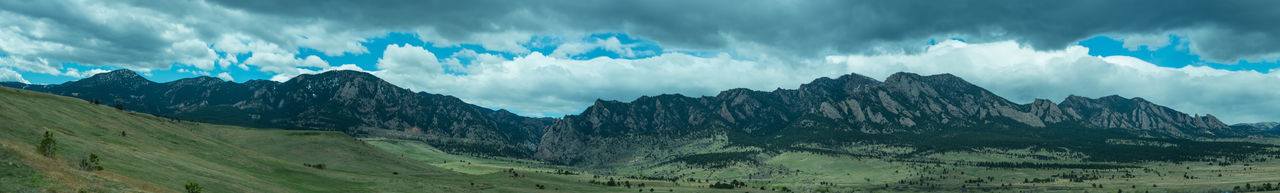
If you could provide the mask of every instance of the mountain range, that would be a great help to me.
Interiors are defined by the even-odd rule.
[[[210,77],[187,78],[158,84],[128,70],[117,70],[62,84],[36,85],[8,82],[0,85],[97,101],[105,105],[119,104],[129,110],[183,119],[222,124],[302,130],[335,130],[359,137],[380,137],[421,140],[450,151],[530,158],[568,164],[600,164],[635,156],[612,148],[653,148],[657,145],[681,143],[682,139],[712,136],[727,136],[735,145],[769,149],[840,145],[861,142],[929,141],[958,136],[961,132],[989,131],[1030,138],[1046,138],[1065,127],[1067,132],[1094,132],[1119,133],[1128,137],[1178,139],[1271,135],[1257,128],[1228,126],[1211,115],[1190,115],[1138,98],[1126,98],[1114,95],[1094,99],[1073,95],[1058,103],[1042,99],[1026,104],[1014,103],[951,74],[923,76],[910,73],[896,73],[882,82],[856,73],[833,78],[820,78],[794,89],[780,89],[768,92],[745,89],[726,90],[715,96],[692,97],[675,94],[641,97],[630,102],[598,100],[580,114],[556,118],[523,117],[504,110],[494,110],[466,103],[455,97],[408,90],[382,80],[370,74],[356,71],[335,71],[299,76],[284,82],[258,80],[236,83]]]
[[[1264,131],[1275,134],[1280,134],[1280,123],[1276,122],[1259,122],[1255,123],[1242,123],[1231,125],[1232,127],[1236,127],[1242,129],[1256,129]]]
[[[203,122],[269,128],[342,131],[354,136],[369,137],[373,136],[418,139],[457,148],[478,148],[467,151],[499,152],[508,156],[522,156],[528,154],[539,144],[544,126],[549,125],[554,119],[521,117],[505,110],[493,110],[466,103],[456,97],[412,91],[398,87],[367,73],[352,71],[334,71],[312,75],[301,75],[285,82],[258,80],[236,83],[211,77],[195,77],[160,83],[150,81],[130,70],[118,70],[99,74],[80,80],[54,85],[31,85],[4,83],[5,86],[99,101],[105,105],[120,105],[129,110]]]

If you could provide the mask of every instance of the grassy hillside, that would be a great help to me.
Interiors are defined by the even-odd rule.
[[[136,191],[169,192],[182,191],[185,183],[198,182],[208,192],[321,192],[463,190],[457,181],[466,180],[464,175],[406,159],[374,149],[340,133],[251,129],[180,121],[119,110],[106,106],[94,105],[82,100],[2,87],[0,94],[0,141],[4,146],[0,158],[8,169],[0,173],[1,192],[58,191],[69,192],[84,190],[92,192]],[[36,150],[44,132],[50,132],[56,140],[56,154],[50,157],[42,156]],[[103,171],[81,170],[77,163],[91,154],[99,156]],[[423,181],[453,176],[455,183],[427,183]],[[326,164],[326,169],[306,168],[303,163]]]

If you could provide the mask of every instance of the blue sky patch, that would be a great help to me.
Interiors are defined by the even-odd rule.
[[[1114,38],[1106,36],[1097,36],[1078,42],[1079,45],[1089,48],[1089,54],[1095,56],[1110,56],[1121,55],[1134,57],[1154,64],[1158,66],[1173,68],[1181,68],[1187,66],[1207,66],[1216,69],[1235,71],[1250,70],[1265,73],[1273,69],[1280,67],[1280,63],[1272,62],[1248,62],[1242,60],[1234,64],[1227,64],[1211,62],[1202,59],[1200,55],[1192,54],[1186,47],[1187,42],[1182,38],[1174,35],[1169,35],[1170,40],[1170,44],[1153,50],[1143,46],[1136,50],[1131,50],[1123,46],[1124,42]]]

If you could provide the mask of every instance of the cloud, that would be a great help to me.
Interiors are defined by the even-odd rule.
[[[228,73],[227,72],[223,72],[218,74],[217,73],[217,77],[224,80],[229,81],[235,81],[233,77]]]
[[[1171,44],[1170,40],[1169,35],[1165,34],[1134,34],[1132,35],[1119,36],[1119,40],[1123,42],[1122,47],[1129,49],[1131,51],[1136,51],[1144,48],[1149,51],[1154,51],[1160,48],[1162,48]]]
[[[1117,94],[1127,97],[1140,97],[1188,113],[1213,114],[1228,123],[1266,121],[1274,121],[1274,117],[1280,117],[1280,102],[1272,99],[1280,94],[1280,78],[1279,74],[1266,74],[1250,71],[1230,71],[1194,66],[1179,68],[1165,68],[1128,56],[1097,57],[1088,55],[1088,47],[1073,46],[1057,51],[1037,51],[1012,41],[977,44],[969,44],[957,41],[946,41],[937,45],[926,47],[924,52],[918,54],[862,55],[830,56],[827,61],[848,65],[848,70],[882,80],[892,74],[900,71],[928,74],[951,73],[1016,102],[1027,103],[1036,98],[1044,98],[1059,101],[1071,94],[1095,97]]]
[[[299,75],[304,74],[314,74],[321,73],[329,71],[338,70],[350,70],[364,72],[369,73],[373,73],[373,72],[365,70],[353,64],[345,64],[340,66],[335,66],[325,67],[320,70],[313,70],[302,68],[296,68],[292,70],[272,76],[269,80],[279,82],[285,82]],[[221,79],[221,74],[219,76]]]
[[[177,69],[176,72],[181,73],[186,73],[199,76],[207,76],[211,75],[211,73],[207,71],[193,70],[181,69]]]
[[[29,82],[22,77],[22,75],[15,71],[11,69],[7,68],[0,68],[0,82],[18,82],[26,84],[30,84],[30,82]]]
[[[624,44],[616,37],[610,37],[606,39],[597,38],[587,41],[577,41],[560,44],[549,56],[561,58],[569,58],[595,50],[600,49],[614,53],[623,58],[633,58],[637,56],[637,52],[633,48],[637,45],[633,44]]]
[[[1040,50],[1058,50],[1088,37],[1105,34],[1167,34],[1172,31],[1207,29],[1211,31],[1192,35],[1194,40],[1223,40],[1205,43],[1205,48],[1237,44],[1252,45],[1241,49],[1204,49],[1197,53],[1224,60],[1269,57],[1268,53],[1280,53],[1280,28],[1265,24],[1280,16],[1280,10],[1273,10],[1280,2],[1258,1],[1225,3],[1202,1],[1123,0],[1115,1],[953,1],[924,3],[909,1],[651,1],[637,2],[549,1],[381,2],[334,2],[320,3],[299,0],[268,3],[246,0],[215,0],[216,4],[236,9],[286,18],[313,18],[359,28],[417,28],[429,38],[468,42],[491,40],[491,34],[533,34],[590,33],[604,31],[618,31],[683,49],[734,49],[735,41],[754,43],[777,49],[779,55],[822,56],[828,53],[871,53],[916,51],[918,40],[963,38],[971,42],[993,42],[1013,40]],[[497,38],[509,43],[526,40],[522,38]]]
[[[314,62],[292,63],[277,59],[265,64],[245,64],[235,58],[235,54],[251,53],[276,58],[260,58],[256,61],[294,57],[302,47],[315,49],[329,55],[368,52],[358,43],[369,37],[384,34],[387,29],[365,30],[348,30],[339,24],[305,18],[281,18],[229,8],[203,1],[159,2],[113,2],[70,0],[49,1],[0,1],[0,27],[0,53],[11,59],[2,62],[23,63],[2,65],[29,65],[18,70],[57,75],[62,63],[73,63],[96,66],[114,66],[143,71],[158,69],[168,69],[174,64],[196,67],[202,70],[234,66],[245,69],[252,65],[298,64],[309,65]],[[293,67],[270,66],[263,69],[279,70]],[[223,57],[216,52],[227,52]]]
[[[83,78],[91,76],[97,74],[101,73],[110,72],[109,71],[101,69],[91,69],[87,71],[83,72],[81,72],[77,69],[73,68],[66,68],[67,70],[57,75],[59,75],[78,78]]]
[[[578,113],[598,98],[628,101],[640,96],[668,93],[679,93],[692,96],[714,95],[723,90],[742,87],[764,90],[770,90],[781,87],[792,87],[822,76],[835,76],[841,74],[844,68],[832,65],[817,65],[801,67],[786,67],[764,64],[748,60],[739,60],[724,54],[708,57],[701,57],[675,52],[642,59],[623,59],[597,58],[589,60],[577,60],[546,56],[536,52],[511,59],[506,59],[489,54],[479,54],[469,51],[465,57],[476,58],[469,66],[457,66],[462,74],[446,74],[434,68],[410,68],[425,66],[438,66],[436,57],[428,51],[410,46],[401,47],[392,45],[374,74],[395,84],[415,90],[457,96],[467,102],[484,106],[511,109],[526,115],[549,116]],[[417,61],[418,66],[394,65],[382,65],[392,63],[415,63],[410,61]]]
[[[297,54],[297,48],[311,48],[330,56],[369,53],[361,42],[393,32],[417,32],[421,38],[444,46],[462,43],[479,44],[490,50],[526,55],[531,36],[575,37],[597,32],[618,32],[650,40],[681,50],[722,50],[754,56],[778,59],[787,65],[833,54],[884,54],[920,52],[918,43],[929,39],[962,38],[973,43],[1011,41],[1040,50],[1060,50],[1084,38],[1107,34],[1140,34],[1156,37],[1172,33],[1188,36],[1191,51],[1212,61],[1230,63],[1240,60],[1273,61],[1280,57],[1280,28],[1269,24],[1273,18],[1280,18],[1279,1],[1234,2],[1141,0],[1073,1],[954,1],[922,3],[911,1],[691,1],[666,0],[637,2],[565,1],[317,1],[303,0],[262,2],[254,0],[171,1],[113,1],[51,0],[47,1],[0,1],[0,40],[0,52],[22,61],[49,61],[31,64],[53,66],[66,62],[88,65],[108,65],[134,69],[167,69],[175,62],[208,71],[214,63],[226,68],[235,62],[228,57],[212,55],[209,51],[234,53],[263,52],[258,49],[243,49],[226,45],[226,37],[258,47],[275,47],[274,55]],[[1134,39],[1135,44],[1159,44],[1159,39]]]
[[[387,46],[382,56],[376,65],[379,70],[389,70],[410,72],[417,73],[439,73],[443,72],[443,68],[434,53],[428,51],[424,48],[410,45],[397,45],[393,44]]]
[[[258,66],[262,72],[287,73],[298,73],[296,72],[297,67],[309,67],[322,68],[331,66],[327,62],[314,55],[303,58],[296,58],[292,55],[275,53],[254,53],[253,55],[244,61],[244,64]]]

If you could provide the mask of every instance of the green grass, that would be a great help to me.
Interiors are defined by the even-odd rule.
[[[711,182],[737,180],[745,182],[755,192],[759,186],[770,189],[783,187],[800,192],[956,192],[965,191],[988,192],[1144,192],[1220,192],[1232,190],[1234,186],[1274,184],[1280,183],[1280,162],[1269,159],[1262,161],[1239,162],[1229,165],[1219,165],[1215,162],[1151,162],[1129,163],[1095,162],[1079,160],[1077,153],[1069,151],[1052,152],[1030,149],[1002,149],[990,148],[959,151],[926,153],[909,159],[892,156],[881,158],[795,151],[758,153],[752,156],[760,159],[760,163],[739,163],[719,168],[675,162],[664,164],[644,163],[632,166],[601,168],[571,168],[532,161],[503,158],[488,158],[446,153],[417,142],[387,139],[362,139],[378,148],[459,172],[492,175],[503,169],[512,168],[523,173],[564,169],[575,170],[583,175],[566,176],[537,173],[539,179],[546,179],[553,183],[571,184],[592,179],[596,175],[621,179],[630,176],[680,176],[679,185],[666,181],[643,181],[663,187],[673,187],[677,192],[686,191],[700,192],[718,190],[702,188]],[[993,163],[1018,163],[1057,164],[1061,166],[1121,165],[1137,167],[1116,169],[1050,168],[1032,168],[1028,167],[1000,168],[977,166],[974,162]],[[908,148],[878,145],[865,145],[872,148],[849,148],[856,154],[873,154],[877,152],[888,152],[892,155],[910,152]],[[1075,182],[1053,175],[1075,173],[1098,175],[1100,179]],[[676,148],[669,151],[693,155],[722,152],[730,148],[693,150]],[[1027,183],[1023,180],[1033,178],[1052,178],[1057,181],[1046,183]],[[607,189],[588,188],[571,191],[607,191]],[[699,147],[715,147],[719,143],[707,143]],[[703,182],[687,182],[686,178],[695,178]],[[749,191],[744,189],[718,191],[734,192]],[[983,183],[965,183],[982,178]],[[1181,176],[1185,173],[1195,179],[1186,179]],[[1259,155],[1255,159],[1269,156]],[[637,154],[646,157],[653,155]]]
[[[340,133],[254,129],[177,121],[90,104],[82,100],[7,88],[0,90],[0,133],[0,141],[5,144],[3,160],[20,160],[37,172],[33,175],[25,170],[12,170],[8,176],[35,178],[34,183],[4,179],[5,186],[14,185],[47,191],[130,191],[171,192],[181,190],[183,183],[199,182],[208,192],[316,192],[462,190],[456,183],[425,184],[396,181],[423,181],[450,176],[466,176],[425,164],[397,157],[368,146]],[[44,131],[52,132],[58,143],[56,156],[51,157],[40,156],[34,149]],[[85,171],[77,169],[73,163],[93,153],[100,156],[104,171]],[[302,163],[325,163],[332,169],[322,170],[302,166]],[[393,175],[390,171],[400,171],[402,175]]]

